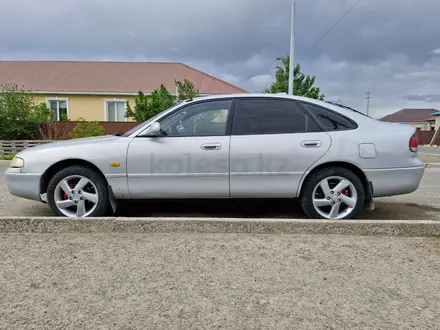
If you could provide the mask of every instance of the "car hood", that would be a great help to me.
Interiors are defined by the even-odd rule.
[[[63,148],[71,146],[86,145],[95,145],[126,138],[112,135],[108,135],[106,136],[92,137],[66,140],[57,141],[40,145],[23,150],[18,154],[24,154],[28,152],[48,150],[51,149]]]

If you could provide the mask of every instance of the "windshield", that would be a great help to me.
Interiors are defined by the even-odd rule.
[[[131,129],[119,135],[120,136],[124,137],[128,137],[129,136],[135,132],[143,126],[149,123],[154,121],[159,117],[168,112],[173,110],[182,104],[184,102],[180,102],[161,112],[155,116],[145,121]]]
[[[329,101],[325,101],[325,102],[342,108],[350,110],[365,116],[371,118],[371,117],[360,111],[354,109],[348,106],[340,104],[335,102]]]

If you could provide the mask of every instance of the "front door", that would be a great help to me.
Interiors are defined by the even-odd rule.
[[[203,101],[184,106],[159,121],[161,126],[162,134],[158,137],[137,137],[132,140],[129,147],[127,157],[127,168],[130,196],[135,199],[154,198],[224,198],[229,197],[229,158],[230,136],[227,130],[232,100],[221,100]]]
[[[256,197],[290,198],[297,197],[299,183],[305,171],[327,152],[331,144],[331,137],[326,133],[321,131],[313,120],[297,106],[293,100],[273,98],[241,98],[236,101],[232,130],[230,159],[231,163],[231,197],[251,198]]]

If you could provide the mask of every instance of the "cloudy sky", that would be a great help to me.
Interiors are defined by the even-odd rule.
[[[251,91],[260,91],[269,85],[275,72],[275,58],[289,54],[289,43],[291,0],[0,0],[0,60],[46,60],[50,59],[71,60],[177,61],[183,62]],[[295,57],[306,74],[316,75],[317,82],[328,99],[340,101],[365,111],[366,106],[365,93],[371,91],[371,114],[376,117],[406,107],[440,108],[440,0],[363,0],[329,33],[315,47],[309,49],[329,27],[353,4],[356,0],[297,0]]]

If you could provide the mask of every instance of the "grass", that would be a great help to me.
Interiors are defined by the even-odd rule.
[[[14,152],[10,153],[7,154],[3,153],[1,155],[1,160],[11,160],[15,157],[16,153],[12,153]]]

